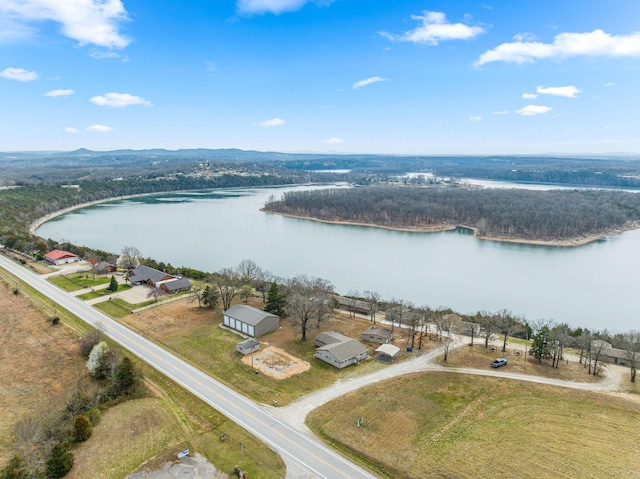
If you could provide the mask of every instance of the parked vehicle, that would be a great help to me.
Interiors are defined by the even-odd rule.
[[[507,365],[507,360],[504,358],[497,358],[491,362],[491,367],[496,368]]]

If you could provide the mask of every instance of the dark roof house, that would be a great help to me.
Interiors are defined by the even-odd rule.
[[[158,288],[168,293],[174,293],[191,290],[191,283],[185,278],[174,276],[169,274],[144,265],[140,265],[129,272],[128,279],[132,284],[146,284],[152,287]]]
[[[116,272],[117,269],[115,265],[103,261],[98,263],[93,266],[94,271],[99,274],[106,274]]]

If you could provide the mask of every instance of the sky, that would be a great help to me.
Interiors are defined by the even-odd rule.
[[[493,1],[305,0],[0,0],[0,151],[67,151],[83,148],[95,150],[166,148],[236,148],[261,151],[430,155],[447,154],[567,154],[640,153],[640,5],[637,0],[497,0]]]

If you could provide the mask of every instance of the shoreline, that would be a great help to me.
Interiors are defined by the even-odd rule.
[[[282,216],[299,219],[314,221],[329,224],[334,224],[348,226],[359,226],[415,233],[431,233],[449,231],[455,230],[457,228],[463,228],[473,231],[473,237],[480,240],[542,246],[567,247],[582,246],[600,240],[609,236],[637,229],[640,229],[640,222],[630,224],[626,227],[622,227],[600,234],[560,240],[541,240],[518,238],[512,238],[496,236],[483,236],[478,234],[478,228],[465,225],[442,224],[430,226],[416,227],[395,227],[357,222],[352,222],[341,220],[328,220],[307,216],[269,211],[263,208],[259,211],[270,214],[276,214]]]
[[[88,207],[107,202],[124,200],[134,198],[167,194],[185,193],[197,191],[232,189],[261,188],[299,186],[302,184],[286,184],[284,185],[252,186],[245,186],[212,188],[189,190],[161,191],[118,196],[105,198],[88,202],[82,203],[59,210],[50,213],[33,221],[30,225],[28,230],[30,234],[37,236],[35,231],[45,223],[59,216],[66,214],[75,210]]]

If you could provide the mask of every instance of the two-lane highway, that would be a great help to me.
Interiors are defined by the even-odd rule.
[[[38,276],[0,255],[0,266],[75,315],[93,326],[100,326],[109,337],[126,349],[197,396],[236,423],[269,445],[285,458],[286,463],[293,460],[312,473],[314,477],[330,479],[372,479],[376,477],[362,469],[310,436],[294,429],[270,414],[257,404],[210,377],[191,365],[74,297],[64,292]]]

